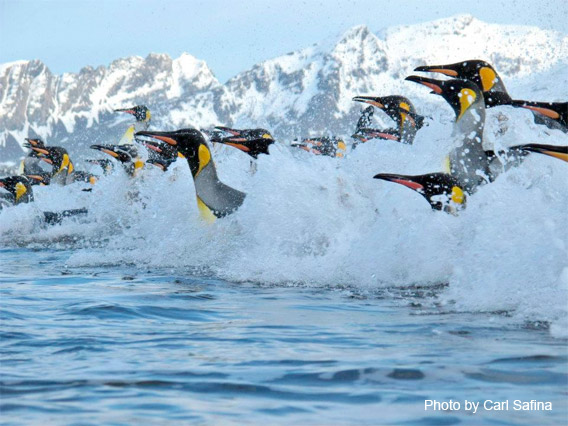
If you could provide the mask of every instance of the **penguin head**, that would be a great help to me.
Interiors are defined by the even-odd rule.
[[[133,115],[137,122],[149,122],[151,119],[151,115],[150,111],[146,106],[142,105],[138,105],[130,108],[116,109],[115,112],[125,112]]]
[[[429,174],[411,176],[407,175],[389,174],[378,174],[373,177],[376,179],[380,179],[397,183],[407,187],[421,194],[430,204],[432,209],[443,211],[454,214],[461,209],[465,208],[466,202],[466,193],[459,181],[450,175],[443,173],[433,173]]]
[[[176,159],[178,155],[176,147],[166,143],[162,143],[154,141],[140,141],[150,152],[151,158],[155,158]]]
[[[269,154],[268,148],[274,141],[274,139],[268,130],[261,128],[239,130],[226,127],[219,126],[214,129],[216,129],[230,134],[231,136],[221,138],[215,142],[217,142],[234,147],[248,154],[254,158],[258,158],[258,154]]]
[[[50,184],[51,178],[51,173],[44,172],[44,173],[29,174],[25,175],[29,180],[31,185],[36,185],[45,186]]]
[[[416,82],[432,89],[432,93],[440,95],[445,99],[455,112],[456,116],[456,122],[460,121],[467,112],[477,110],[479,116],[484,114],[484,100],[481,92],[475,83],[461,79],[453,79],[444,81],[417,76],[408,76],[405,80]],[[477,121],[482,121],[484,117],[480,117]]]
[[[356,133],[352,135],[352,137],[361,141],[362,142],[366,142],[372,139],[378,139],[387,140],[400,141],[400,134],[397,130],[391,129],[379,130],[381,129],[363,128],[358,129]]]
[[[45,143],[43,140],[36,138],[28,138],[24,139],[27,141],[23,146],[27,148],[31,148],[35,147],[39,148],[43,148],[45,147]]]
[[[290,146],[296,147],[317,155],[323,155],[333,157],[343,157],[347,148],[344,141],[335,137],[317,137],[315,138],[305,138],[300,142],[293,142]]]
[[[52,177],[64,171],[70,174],[74,171],[74,167],[71,161],[68,153],[66,149],[62,147],[52,146],[47,146],[43,147],[32,147],[32,149],[41,160],[53,166],[51,175]]]
[[[97,150],[109,155],[122,163],[129,163],[133,161],[137,157],[138,153],[136,147],[132,145],[91,145],[90,148]]]
[[[0,179],[0,188],[2,188],[9,192],[12,195],[14,204],[25,203],[33,201],[33,191],[29,179],[25,176],[13,176]]]
[[[353,101],[367,103],[382,110],[392,119],[396,122],[399,126],[407,120],[411,123],[412,126],[419,129],[422,125],[422,117],[418,115],[412,103],[406,97],[395,95],[390,96],[381,97],[363,96],[357,96],[352,99]],[[416,117],[420,117],[419,121]]]
[[[203,135],[199,130],[189,128],[166,132],[158,131],[143,131],[137,132],[135,136],[140,137],[150,137],[163,142],[177,149],[178,153],[187,159],[193,176],[195,177],[204,167],[212,161],[212,157],[206,141]]]
[[[440,73],[454,78],[463,79],[473,82],[480,88],[484,95],[488,105],[494,105],[506,103],[510,103],[511,99],[508,94],[504,84],[501,78],[491,64],[481,60],[468,60],[466,61],[444,65],[422,66],[415,68],[415,71]]]

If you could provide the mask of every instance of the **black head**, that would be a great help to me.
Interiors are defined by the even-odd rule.
[[[10,201],[14,203],[14,204],[25,203],[33,201],[33,192],[30,181],[27,177],[23,176],[13,176],[0,179],[0,188],[4,188],[5,190],[9,192],[12,197]]]
[[[52,173],[52,177],[66,169],[68,174],[73,172],[74,169],[68,153],[66,149],[62,147],[52,146],[46,146],[42,148],[32,147],[32,150],[36,152],[38,157],[43,161],[53,166]]]
[[[406,97],[395,95],[390,96],[381,97],[363,96],[357,96],[352,99],[354,101],[367,103],[385,111],[385,113],[399,125],[407,118],[409,113],[412,115],[412,120],[416,114],[416,110],[410,101]]]
[[[177,149],[177,151],[187,159],[193,176],[197,174],[202,167],[211,161],[211,155],[205,139],[203,135],[199,130],[193,129],[180,129],[178,130],[169,132],[151,131],[145,131],[137,132],[135,136],[140,137],[150,137],[161,141]]]
[[[482,60],[468,60],[464,61],[445,65],[421,66],[416,68],[415,71],[443,73],[442,74],[455,78],[464,79],[475,83],[481,90],[485,98],[487,107],[496,105],[509,104],[511,101],[503,82],[492,65]]]
[[[484,104],[483,96],[477,85],[469,81],[461,79],[454,79],[445,81],[416,76],[409,76],[404,80],[412,81],[423,85],[431,89],[433,93],[440,95],[445,99],[455,112],[456,116],[456,121],[460,120],[468,110],[479,107],[483,110]]]
[[[146,106],[142,105],[138,105],[131,108],[117,109],[116,108],[115,112],[125,112],[133,115],[137,122],[149,122],[151,119],[151,115],[150,111]]]
[[[465,207],[466,201],[466,194],[460,182],[449,174],[441,173],[434,173],[430,174],[418,175],[413,176],[393,174],[377,174],[373,178],[394,182],[407,187],[421,194],[430,204],[433,209],[453,213]]]
[[[234,147],[248,154],[254,158],[257,158],[259,154],[269,154],[268,147],[275,141],[268,130],[260,128],[239,130],[225,127],[216,127],[216,129],[229,133],[231,136],[220,138],[222,139],[215,141],[217,142]]]
[[[133,161],[138,155],[136,147],[132,145],[112,145],[91,145],[90,148],[97,150],[109,155],[122,163],[129,163]]]
[[[28,138],[24,139],[27,141],[23,146],[27,148],[31,148],[35,147],[39,148],[43,148],[45,147],[45,143],[43,140],[36,138]]]

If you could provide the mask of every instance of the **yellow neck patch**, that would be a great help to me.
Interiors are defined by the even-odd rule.
[[[465,197],[464,193],[462,189],[456,186],[452,186],[451,200],[455,203],[460,204],[464,204]]]
[[[410,106],[406,103],[405,102],[401,102],[399,105],[400,108],[405,110],[409,112],[410,110]]]
[[[17,203],[21,197],[27,192],[27,189],[25,185],[20,182],[18,182],[15,186],[15,199]]]
[[[197,196],[197,203],[201,218],[207,223],[211,223],[215,222],[216,218],[216,217],[213,213],[201,199]]]
[[[272,136],[270,134],[266,133],[262,135],[262,138],[268,139],[272,139]]]
[[[151,119],[151,114],[149,110],[146,111],[146,116],[144,121],[147,122],[149,122]]]
[[[58,171],[58,173],[65,169],[67,167],[68,167],[70,162],[69,157],[67,154],[64,154],[63,157],[63,159],[60,167]]]
[[[477,97],[474,91],[470,89],[465,88],[461,89],[459,98],[460,104],[460,113],[457,120],[459,120],[471,105],[475,102]]]
[[[198,157],[199,165],[198,170],[195,176],[198,176],[203,169],[211,160],[211,154],[208,148],[204,144],[200,144],[199,148],[198,149]]]
[[[496,73],[490,68],[486,67],[482,67],[479,71],[479,73],[482,85],[483,91],[486,92],[490,90],[494,85],[496,81]]]

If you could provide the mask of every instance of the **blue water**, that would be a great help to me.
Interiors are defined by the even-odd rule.
[[[198,274],[191,270],[150,270],[131,267],[69,268],[65,264],[72,252],[41,249],[0,249],[1,312],[0,419],[3,424],[95,424],[106,423],[123,424],[191,422],[204,423],[387,424],[564,424],[568,419],[568,373],[567,340],[551,337],[546,324],[536,322],[520,324],[505,313],[457,313],[437,306],[436,297],[445,287],[368,290],[347,287],[267,286],[260,283],[237,284]],[[507,411],[425,411],[425,399],[444,401],[511,401]],[[552,402],[552,411],[513,411],[513,400]]]

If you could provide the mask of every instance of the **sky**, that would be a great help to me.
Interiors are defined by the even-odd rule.
[[[527,25],[568,33],[568,11],[567,0],[414,0],[393,1],[377,0],[203,0],[0,0],[0,63],[24,59],[41,59],[53,73],[77,72],[84,66],[107,65],[115,59],[134,55],[145,56],[151,53],[166,53],[176,58],[184,51],[206,61],[218,79],[222,82],[257,63],[341,34],[355,25],[366,24],[373,32],[394,25],[408,25],[465,13],[469,13],[481,20],[493,23]]]

